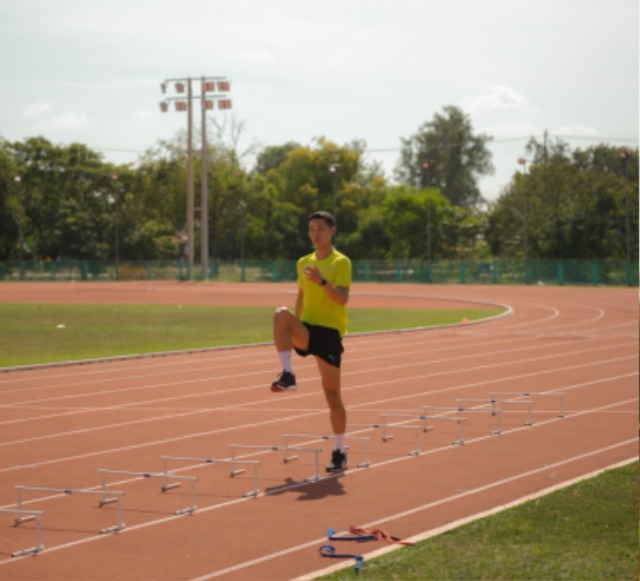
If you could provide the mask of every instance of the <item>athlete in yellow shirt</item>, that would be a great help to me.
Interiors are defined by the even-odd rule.
[[[329,212],[319,211],[311,214],[308,219],[308,232],[315,251],[299,260],[297,264],[298,290],[294,314],[286,307],[279,307],[274,314],[273,328],[274,342],[283,370],[271,387],[274,392],[292,391],[296,389],[296,381],[291,366],[291,351],[293,347],[300,356],[315,355],[326,399],[330,412],[330,419],[335,441],[331,462],[326,467],[328,472],[342,471],[347,467],[347,458],[345,450],[346,412],[341,395],[341,355],[343,351],[342,336],[347,332],[347,319],[346,310],[351,282],[351,264],[348,258],[333,247],[333,238],[336,232],[335,219]]]

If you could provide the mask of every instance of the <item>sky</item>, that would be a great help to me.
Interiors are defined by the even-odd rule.
[[[544,131],[580,150],[600,143],[637,148],[639,128],[639,0],[205,0],[0,0],[0,137],[13,142],[40,135],[58,145],[82,142],[112,163],[135,163],[145,151],[175,137],[187,127],[186,113],[160,111],[161,83],[167,79],[225,76],[231,83],[232,110],[213,110],[206,115],[219,121],[234,119],[244,125],[238,150],[282,145],[290,141],[312,146],[318,136],[341,145],[363,139],[367,149],[366,160],[380,162],[391,180],[403,138],[409,138],[450,104],[461,108],[469,118],[475,134],[489,134],[495,173],[479,180],[482,196],[494,201],[511,180],[531,136],[542,142]],[[193,121],[199,131],[198,114]]]

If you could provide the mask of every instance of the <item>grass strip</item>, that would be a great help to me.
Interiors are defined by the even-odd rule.
[[[482,519],[421,542],[412,547],[405,547],[366,562],[358,575],[350,567],[320,578],[324,580],[451,580],[638,580],[638,462],[607,471],[600,475],[494,515]]]
[[[131,305],[0,304],[0,367],[6,367],[156,352],[264,342],[272,340],[272,317],[274,309],[270,307]],[[459,323],[463,318],[471,321],[498,314],[500,309],[458,309],[438,310],[416,309],[350,309],[350,332],[386,330]]]

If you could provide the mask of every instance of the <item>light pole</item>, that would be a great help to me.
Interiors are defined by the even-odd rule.
[[[331,163],[329,166],[329,170],[332,175],[332,193],[333,191],[332,204],[333,206],[332,211],[334,218],[337,223],[336,208],[337,210],[336,199],[336,194],[337,194],[336,190],[337,186],[336,181],[338,171],[342,164],[336,163]]]
[[[160,103],[161,112],[168,112],[170,102],[174,102],[176,111],[188,113],[187,130],[187,203],[186,218],[187,276],[189,280],[193,280],[194,253],[194,201],[193,166],[193,79],[189,77],[181,79],[168,79],[161,83],[162,92],[166,93],[169,83],[173,83],[177,93],[182,94],[186,92],[186,96],[169,97]],[[208,207],[207,176],[206,111],[214,108],[214,98],[218,101],[218,109],[231,109],[231,101],[225,97],[230,88],[230,82],[223,77],[201,77],[201,93],[195,96],[201,98],[201,117],[202,148],[201,171],[201,252],[202,276],[205,281],[208,277]]]
[[[619,150],[619,156],[623,162],[625,179],[625,193],[624,197],[625,201],[625,242],[627,271],[627,284],[631,286],[630,257],[630,226],[629,203],[629,189],[628,166],[628,159],[629,155],[627,149],[624,147]]]
[[[244,174],[241,170],[237,170],[235,175],[239,178],[240,196],[239,208],[240,208],[241,227],[240,238],[240,252],[241,274],[241,282],[245,282],[245,237],[246,219],[244,193]]]
[[[112,174],[111,179],[115,185],[114,208],[114,254],[116,269],[116,280],[119,280],[119,189],[117,183],[119,178],[118,174]]]
[[[21,182],[21,177],[17,175],[14,179],[17,187],[18,198],[19,204],[15,215],[18,228],[19,240],[19,261],[20,277],[22,280],[23,274],[23,249],[24,245],[23,218],[22,193]]]
[[[431,280],[431,271],[432,249],[431,226],[431,205],[429,193],[428,191],[426,195],[427,213],[427,247],[428,273],[429,283]],[[420,165],[421,169],[422,184],[423,188],[428,186],[430,179],[430,161],[423,161]]]
[[[529,160],[521,157],[516,161],[523,166],[523,182],[524,204],[524,258],[525,280],[525,284],[529,284],[528,267],[528,196],[526,178],[526,167]]]

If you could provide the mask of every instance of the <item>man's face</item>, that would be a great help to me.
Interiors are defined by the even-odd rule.
[[[335,232],[335,227],[328,226],[324,219],[319,218],[315,218],[309,221],[308,230],[309,236],[312,243],[315,248],[322,248],[332,244],[332,239]]]

